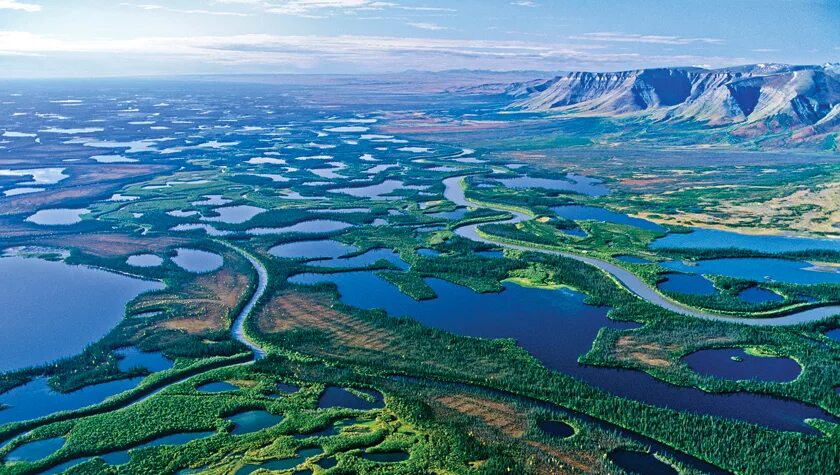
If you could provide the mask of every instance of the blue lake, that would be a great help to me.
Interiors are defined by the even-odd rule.
[[[331,240],[314,240],[312,241],[301,241],[282,244],[273,247],[268,251],[276,257],[285,258],[317,259],[318,258],[337,258],[353,252],[358,249],[354,246]]]
[[[553,437],[564,438],[568,438],[575,434],[575,429],[570,425],[562,421],[548,420],[539,420],[537,423],[538,428],[544,433]]]
[[[666,231],[666,228],[647,220],[631,217],[627,215],[602,208],[590,206],[576,205],[568,205],[550,208],[560,217],[573,220],[589,220],[606,222],[634,226],[643,229],[655,231]]]
[[[462,219],[467,213],[469,209],[463,208],[458,208],[454,211],[430,213],[428,216],[431,217],[443,219],[455,221]]]
[[[375,401],[370,401],[354,394],[342,388],[334,387],[331,386],[326,388],[319,398],[319,408],[323,409],[336,407],[363,410],[368,410],[382,408],[385,406],[384,401],[381,394],[373,391],[361,391],[372,396]]]
[[[327,260],[317,260],[309,263],[311,265],[320,267],[337,268],[349,268],[370,266],[380,260],[384,260],[403,270],[408,269],[409,265],[400,258],[399,254],[391,250],[385,249],[375,249],[357,256],[345,258],[338,258]]]
[[[217,254],[205,251],[193,249],[180,248],[176,250],[176,255],[171,259],[174,263],[183,269],[195,273],[203,273],[210,272],[219,268],[223,265],[223,258]]]
[[[236,475],[246,475],[254,472],[260,469],[280,471],[288,470],[298,466],[310,458],[319,455],[324,451],[320,448],[307,448],[299,451],[295,457],[269,461],[258,464],[247,464],[235,472]]]
[[[798,284],[840,283],[840,273],[819,271],[812,264],[802,261],[771,258],[725,258],[693,261],[689,265],[682,261],[672,261],[661,263],[662,266],[672,270],[688,273],[699,274],[711,274],[722,275],[759,282],[769,280]]]
[[[234,427],[231,433],[237,435],[255,432],[278,424],[284,420],[282,416],[274,415],[262,410],[255,410],[237,414],[228,418],[230,422],[234,423]]]
[[[153,254],[139,254],[127,257],[127,264],[132,266],[139,267],[155,267],[160,266],[163,262],[163,258]]]
[[[332,193],[344,194],[360,198],[366,198],[376,200],[388,199],[387,195],[405,187],[402,181],[394,180],[385,180],[384,182],[374,185],[359,187],[351,187],[328,190]]]
[[[240,388],[237,386],[227,382],[223,381],[218,381],[214,382],[208,382],[196,387],[199,392],[210,393],[216,393],[232,391],[238,391]]]
[[[782,296],[772,291],[758,287],[750,287],[738,293],[738,297],[748,303],[759,304],[767,302],[780,302],[784,300]]]
[[[466,288],[437,279],[426,279],[439,298],[423,301],[416,301],[402,294],[397,288],[370,272],[350,272],[338,274],[303,274],[292,277],[289,281],[300,285],[334,281],[344,303],[364,309],[382,308],[394,316],[409,316],[426,325],[466,336],[490,338],[513,338],[547,367],[572,376],[617,395],[664,407],[743,420],[782,430],[816,433],[814,429],[804,423],[805,418],[835,419],[821,409],[801,403],[743,392],[724,394],[710,394],[698,389],[679,387],[662,382],[643,372],[579,365],[576,359],[589,350],[597,333],[602,327],[619,328],[635,328],[637,324],[606,319],[608,308],[586,305],[582,294],[565,289],[547,290],[521,287],[505,282],[505,291],[497,294],[478,294]]]
[[[254,228],[247,230],[248,234],[257,235],[265,235],[291,233],[327,233],[342,230],[353,226],[352,224],[340,221],[330,220],[309,220],[285,227],[267,228]]]
[[[693,371],[706,375],[735,380],[744,380],[753,379],[765,381],[786,382],[794,380],[801,373],[801,368],[798,363],[789,358],[756,356],[750,355],[741,348],[725,348],[702,350],[688,355],[683,358]]]
[[[563,179],[554,179],[525,176],[497,179],[500,182],[506,187],[516,189],[539,188],[560,191],[569,191],[584,194],[591,196],[601,196],[609,193],[609,188],[605,186],[598,180],[578,175],[569,174]]]
[[[63,438],[57,437],[27,443],[20,446],[10,452],[5,458],[6,461],[36,461],[45,458],[58,450],[64,445],[65,441]]]
[[[58,411],[73,410],[99,403],[111,396],[135,387],[143,378],[136,377],[87,386],[71,393],[58,393],[50,388],[46,378],[38,378],[24,385],[20,386],[0,395],[0,404],[10,406],[0,410],[0,425],[10,422],[39,418]]]
[[[134,278],[84,266],[72,266],[61,262],[19,257],[0,258],[0,328],[0,372],[43,364],[80,353],[87,345],[100,339],[122,320],[128,302],[143,292],[163,288],[163,284]]]
[[[649,246],[654,249],[661,248],[735,248],[774,253],[798,251],[815,249],[840,251],[840,240],[820,239],[813,238],[741,234],[719,230],[695,228],[692,233],[672,233],[653,241]]]
[[[670,465],[657,459],[653,454],[649,453],[623,449],[617,449],[608,454],[609,460],[629,473],[633,474],[650,475],[677,475],[678,473],[676,469]]]
[[[100,456],[105,462],[111,465],[122,465],[130,461],[130,456],[129,451],[141,450],[147,448],[169,445],[182,445],[192,441],[209,437],[217,433],[208,431],[202,432],[187,432],[174,434],[161,437],[155,439],[137,446],[124,450],[110,453]]]
[[[160,352],[143,352],[136,348],[132,347],[118,350],[116,353],[123,357],[118,363],[118,368],[122,371],[127,371],[133,368],[139,367],[144,368],[150,372],[154,372],[163,371],[171,368],[175,365],[173,361],[165,357]]]
[[[717,291],[712,282],[700,275],[693,274],[665,273],[666,280],[660,282],[657,286],[661,291],[674,292],[695,295],[714,295]]]
[[[218,216],[201,218],[205,221],[220,222],[230,224],[241,224],[266,211],[265,209],[248,205],[235,206],[216,208],[213,211],[219,215]]]

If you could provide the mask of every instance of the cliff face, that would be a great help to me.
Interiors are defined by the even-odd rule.
[[[659,121],[700,121],[712,126],[735,126],[736,132],[749,134],[751,130],[788,130],[808,134],[825,133],[840,128],[840,70],[835,66],[792,66],[771,64],[712,70],[694,68],[667,68],[638,70],[609,73],[576,72],[566,73],[547,80],[513,84],[506,91],[515,98],[512,107],[529,111],[550,111],[593,116],[643,116]]]

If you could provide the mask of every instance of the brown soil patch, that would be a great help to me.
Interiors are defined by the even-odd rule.
[[[126,256],[146,252],[160,252],[171,247],[189,242],[188,239],[172,237],[147,237],[113,233],[103,234],[69,235],[54,238],[44,239],[41,243],[58,247],[69,247],[76,248],[86,253],[101,257],[111,257]]]
[[[540,451],[548,459],[536,461],[534,473],[550,475],[572,473],[584,473],[589,474],[602,472],[599,468],[601,465],[599,458],[595,453],[587,453],[583,451],[570,452],[565,452],[546,444],[534,441],[526,441],[528,445]]]
[[[47,191],[22,195],[5,200],[0,205],[0,215],[6,215],[32,213],[38,209],[58,204],[64,201],[83,198],[88,198],[104,194],[115,186],[112,184],[100,184],[77,188],[56,189],[53,191]]]
[[[150,305],[154,306],[161,305],[174,306],[178,311],[179,317],[159,323],[157,327],[172,330],[178,330],[194,334],[199,334],[216,330],[226,330],[231,325],[232,311],[244,297],[249,284],[248,276],[237,273],[228,267],[224,267],[216,273],[200,276],[184,290],[179,295],[166,293],[159,297],[152,297],[143,301],[140,307]]]
[[[341,346],[381,351],[387,350],[397,340],[390,332],[337,311],[324,302],[331,303],[333,299],[330,295],[322,294],[283,293],[274,297],[263,309],[258,318],[258,325],[264,333],[273,333],[299,329],[317,329],[327,334],[332,341]]]
[[[634,336],[620,336],[617,341],[614,348],[615,352],[623,357],[639,362],[645,365],[660,368],[668,368],[672,363],[668,357],[667,353],[675,349],[676,345],[664,345],[659,343],[645,342]]]
[[[523,436],[527,430],[526,415],[514,406],[506,403],[469,394],[456,393],[439,396],[433,399],[442,406],[459,413],[475,417],[487,426],[510,438],[524,443],[531,468],[530,473],[541,474],[592,473],[597,472],[600,465],[597,454],[573,449],[562,449],[531,440],[522,440]],[[481,431],[470,432],[481,439]]]
[[[445,406],[460,413],[476,417],[486,424],[497,429],[506,435],[515,438],[522,438],[527,428],[525,417],[523,413],[517,410],[514,406],[497,401],[478,397],[470,394],[448,394],[434,399]]]

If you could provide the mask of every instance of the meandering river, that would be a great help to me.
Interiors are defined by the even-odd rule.
[[[703,319],[757,326],[789,326],[821,320],[840,313],[840,305],[829,305],[797,311],[781,316],[748,318],[723,315],[695,309],[668,298],[660,293],[631,272],[617,265],[594,257],[565,252],[505,243],[482,237],[478,232],[478,226],[489,224],[512,224],[532,219],[523,213],[472,201],[466,198],[462,183],[466,176],[456,176],[442,180],[445,187],[444,197],[457,205],[476,208],[487,208],[502,212],[509,212],[514,216],[508,219],[462,226],[454,230],[456,234],[471,240],[511,249],[551,254],[573,259],[596,267],[609,274],[635,295],[651,303],[676,313]]]

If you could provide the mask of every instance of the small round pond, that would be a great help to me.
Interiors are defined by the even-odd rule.
[[[235,435],[246,434],[259,431],[278,424],[283,421],[283,417],[271,414],[263,410],[253,410],[233,415],[227,419],[235,425],[231,433]]]
[[[126,262],[129,265],[137,267],[155,267],[160,266],[163,262],[163,258],[153,254],[139,254],[137,255],[133,255],[128,257]]]
[[[609,453],[608,457],[610,461],[629,473],[643,475],[677,475],[678,473],[676,469],[670,465],[657,459],[653,454],[638,451],[622,449],[618,449]]]
[[[692,370],[701,374],[735,380],[747,380],[751,379],[776,382],[786,382],[794,380],[801,373],[801,368],[797,362],[791,359],[782,357],[758,356],[749,353],[742,348],[723,348],[702,350],[686,355],[683,359]]]
[[[552,437],[567,438],[575,434],[575,429],[570,425],[564,422],[553,420],[538,420],[537,425],[542,432]]]
[[[195,273],[203,273],[210,272],[219,268],[223,265],[223,259],[220,255],[210,252],[195,249],[177,248],[175,256],[171,259],[177,265],[183,269]]]

